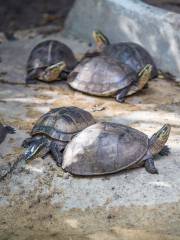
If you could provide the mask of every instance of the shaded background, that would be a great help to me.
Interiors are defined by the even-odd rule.
[[[44,26],[51,24],[58,26],[62,28],[65,19],[75,0],[40,0],[36,1],[26,0],[17,0],[19,1],[11,0],[0,0],[0,32],[11,33],[16,30],[23,30],[27,28],[31,28],[35,27]],[[144,2],[173,11],[180,13],[180,0],[143,0]]]
[[[178,0],[142,0],[145,2],[152,5],[163,8],[169,10],[179,13],[180,13],[180,1]]]
[[[16,30],[23,30],[27,28],[42,26],[49,24],[53,24],[62,27],[64,22],[64,20],[75,0],[40,0],[36,1],[28,0],[16,0],[18,1],[12,0],[0,0],[0,32],[12,32]]]

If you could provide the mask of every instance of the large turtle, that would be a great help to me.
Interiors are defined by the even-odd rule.
[[[71,49],[63,43],[60,42],[55,40],[48,40],[41,42],[35,46],[31,52],[27,62],[26,72],[27,71],[26,83],[35,83],[37,79],[38,80],[41,80],[46,82],[50,82],[56,80],[60,78],[65,78],[68,73],[74,68],[77,63],[77,61]]]
[[[85,57],[95,56],[99,53],[102,55],[113,57],[122,63],[128,64],[132,69],[138,73],[138,72],[148,64],[152,65],[152,78],[157,77],[158,73],[157,67],[156,66],[152,57],[147,50],[140,45],[134,42],[123,42],[111,44],[107,37],[101,32],[101,31],[97,30],[93,32],[93,38],[96,44],[96,48],[97,52],[96,51],[92,53],[87,53],[86,52]]]
[[[170,149],[165,144],[169,136],[170,130],[170,125],[166,124],[150,138],[145,134],[133,128],[121,124],[106,122],[101,122],[93,125],[85,129],[74,137],[70,143],[69,142],[64,151],[62,166],[63,169],[68,172],[75,175],[89,176],[98,175],[109,174],[121,171],[122,170],[145,166],[146,170],[150,173],[155,174],[159,172],[155,167],[153,157],[159,153],[162,155],[168,155]]]
[[[7,134],[14,134],[16,131],[14,128],[8,125],[3,125],[2,121],[1,123],[0,121],[0,145],[5,139]]]
[[[24,160],[32,159],[37,157],[41,157],[45,156],[50,151],[55,160],[59,159],[65,147],[68,142],[79,132],[85,128],[95,123],[94,119],[90,113],[84,110],[77,107],[64,107],[56,108],[51,110],[47,113],[41,116],[39,120],[35,124],[31,132],[31,137],[24,140],[22,145],[27,149],[23,155]]]
[[[152,65],[146,65],[138,74],[126,64],[121,64],[115,59],[105,56],[98,56],[93,58],[89,58],[82,60],[80,64],[78,64],[68,77],[68,82],[71,87],[82,92],[98,96],[116,96],[116,100],[123,103],[125,96],[130,95],[134,93],[143,88],[151,77]]]

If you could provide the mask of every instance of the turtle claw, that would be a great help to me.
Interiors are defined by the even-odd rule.
[[[124,103],[125,102],[125,98],[119,98],[117,95],[116,97],[116,101],[120,103]]]
[[[14,128],[10,126],[6,126],[6,129],[9,134],[13,134],[17,132],[16,131],[15,128]]]
[[[151,158],[150,158],[146,160],[145,163],[145,167],[146,171],[152,174],[159,174],[159,173],[157,169],[154,164],[154,160]]]
[[[164,156],[168,156],[170,153],[170,148],[169,147],[165,145],[161,151],[160,150],[159,155]]]

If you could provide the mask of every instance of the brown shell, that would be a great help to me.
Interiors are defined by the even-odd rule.
[[[106,122],[102,122],[93,125],[85,129],[72,139],[72,140],[65,148],[63,161],[62,168],[72,174],[77,175],[82,175],[86,176],[106,174],[117,172],[124,169],[131,167],[141,161],[147,152],[148,148],[148,137],[143,133],[137,130],[130,127],[119,124]]]
[[[67,68],[72,68],[76,65],[77,61],[71,49],[66,45],[58,41],[54,40],[47,40],[42,42],[41,42],[34,47],[28,59],[27,64],[27,73],[35,69],[49,66],[57,63],[61,61],[65,61]]]
[[[60,140],[63,141],[70,141],[75,134],[87,127],[95,123],[94,119],[90,113],[82,109],[75,107],[71,106],[73,107],[64,107],[52,109],[52,110],[40,117],[40,118],[36,123],[32,130],[31,135],[44,134],[54,139]]]
[[[127,65],[121,64],[116,60],[109,57],[103,56],[99,56],[91,59],[84,59],[71,73],[68,78],[68,82],[71,87],[75,89],[92,95],[103,96],[114,96],[117,92],[117,91],[129,86],[132,82],[137,80],[136,73]]]
[[[138,73],[144,67],[148,64],[151,64],[153,68],[152,69],[152,77],[156,77],[158,75],[157,68],[152,57],[148,52],[148,51],[138,44],[133,42],[120,42],[122,43],[112,44],[111,44],[105,47],[102,53],[102,55],[108,56],[112,57],[116,59],[122,63],[128,64],[132,69]]]

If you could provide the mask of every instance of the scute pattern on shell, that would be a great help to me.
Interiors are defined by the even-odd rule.
[[[151,56],[141,45],[131,42],[123,42],[119,43],[106,46],[102,52],[102,55],[109,56],[114,58],[118,60],[122,63],[128,64],[132,69],[136,71],[137,74],[143,67],[144,67],[148,64],[150,64],[153,66],[152,73],[152,77],[156,77],[158,75],[156,66]]]
[[[81,62],[71,73],[68,78],[68,82],[71,87],[82,92],[94,95],[101,96],[111,96],[115,95],[117,91],[123,89],[129,85],[137,79],[136,73],[127,65],[121,64],[116,60],[109,57],[103,56],[99,56],[91,59],[86,59]]]
[[[48,40],[41,42],[33,48],[27,62],[27,72],[31,71],[34,69],[43,67],[47,67],[51,65],[55,64],[61,61],[65,61],[67,66],[67,68],[71,68],[76,65],[77,61],[74,56],[73,52],[72,51],[69,47],[62,43],[58,41],[54,40]]]
[[[44,134],[54,139],[60,140],[63,141],[70,141],[73,136],[83,129],[95,123],[94,119],[90,113],[82,109],[75,107],[63,107],[59,108],[53,109],[52,110],[40,117],[40,118],[36,123],[32,130],[31,135]]]
[[[148,137],[143,133],[135,129],[119,124],[106,122],[102,122],[93,125],[85,129],[73,138],[71,142],[66,146],[64,153],[64,157],[63,161],[62,168],[71,173],[75,175],[84,175],[86,176],[106,174],[116,172],[126,168],[131,167],[139,161],[142,160],[148,149]]]

